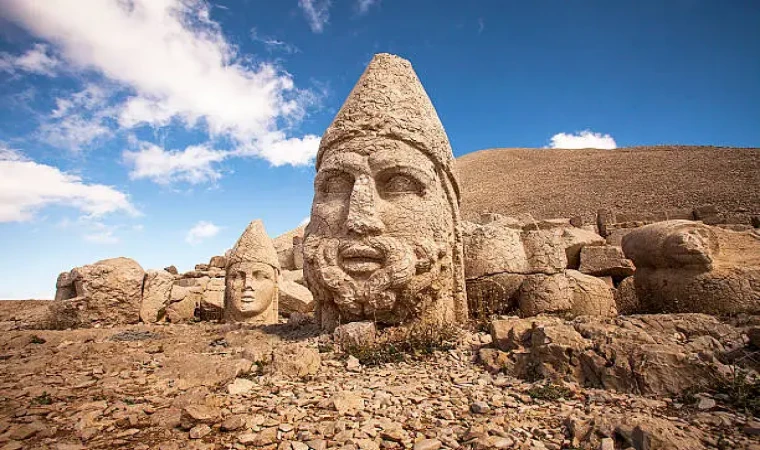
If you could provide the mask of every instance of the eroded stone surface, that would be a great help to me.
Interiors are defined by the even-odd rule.
[[[453,322],[466,320],[467,316],[459,210],[459,192],[450,144],[437,115],[409,62],[394,55],[380,54],[374,57],[322,139],[316,161],[317,173],[310,221],[304,237],[304,275],[317,303],[316,315],[323,328],[330,330],[340,323],[368,319],[390,324],[411,321]]]
[[[280,277],[280,269],[277,255],[271,240],[266,233],[263,223],[259,220],[255,220],[250,223],[233,248],[227,259],[224,302],[224,320],[232,322],[246,322],[264,324],[278,323],[278,281]]]
[[[70,294],[75,292],[77,300],[76,307],[68,308],[63,308],[75,313],[78,317],[77,322],[82,326],[89,326],[96,323],[105,324],[115,324],[136,323],[139,319],[142,298],[143,282],[145,273],[140,265],[132,259],[120,257],[99,261],[91,265],[74,268],[67,277],[60,275],[57,284],[61,284],[55,297],[62,301],[66,301],[72,304]],[[56,313],[56,307],[51,312]]]
[[[163,319],[166,313],[166,308],[169,304],[171,300],[171,289],[175,278],[172,274],[165,270],[148,270],[145,276],[140,313],[140,318],[143,322],[150,323],[154,323]]]
[[[633,281],[642,312],[699,312],[713,314],[760,313],[760,239],[754,231],[739,232],[713,227],[697,222],[680,220],[655,223],[639,228],[626,235],[623,241],[624,252],[638,266]]]

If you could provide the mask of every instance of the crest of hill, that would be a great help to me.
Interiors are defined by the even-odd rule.
[[[550,149],[493,149],[474,152],[457,159],[462,195],[461,211],[465,220],[475,220],[482,212],[494,212],[506,215],[530,213],[537,219],[582,216],[590,220],[600,208],[631,214],[644,214],[690,208],[711,204],[726,212],[743,214],[760,214],[760,149],[698,146],[665,145],[661,146],[620,148],[613,150],[584,149],[580,150]]]

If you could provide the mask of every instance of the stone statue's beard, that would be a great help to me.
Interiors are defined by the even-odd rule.
[[[304,241],[304,255],[310,262],[307,266],[307,277],[332,292],[333,302],[345,319],[359,319],[376,318],[380,320],[387,314],[402,308],[412,314],[424,305],[415,305],[414,294],[428,286],[440,275],[440,259],[445,255],[445,247],[430,240],[415,242],[414,246],[393,237],[379,236],[357,239],[345,238],[341,239],[312,235]],[[382,256],[380,267],[365,274],[350,274],[341,265],[341,256],[347,249],[368,248]]]

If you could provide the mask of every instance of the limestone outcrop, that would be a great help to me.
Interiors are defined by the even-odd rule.
[[[161,321],[166,316],[166,308],[170,304],[172,287],[176,276],[165,270],[148,270],[145,276],[140,313],[140,320],[146,323],[155,323]]]
[[[710,316],[697,314],[636,316],[612,319],[581,317],[570,322],[551,317],[540,317],[524,319],[512,318],[497,320],[492,323],[492,336],[494,348],[481,349],[481,359],[487,366],[521,378],[547,378],[557,381],[573,381],[585,386],[642,394],[679,394],[688,389],[700,387],[731,373],[731,368],[722,362],[726,354],[744,347],[742,332]]]
[[[121,257],[99,261],[93,264],[72,269],[67,275],[61,274],[57,280],[56,303],[69,302],[77,305],[72,308],[64,308],[75,312],[82,327],[98,323],[107,325],[135,323],[139,320],[145,272],[139,264],[131,259]],[[55,304],[55,309],[61,308],[61,304]]]
[[[373,320],[387,324],[415,322],[453,323],[465,321],[468,317],[465,287],[459,207],[459,185],[454,170],[454,158],[447,136],[432,104],[409,62],[395,55],[379,54],[374,57],[322,138],[316,160],[317,172],[310,220],[303,241],[304,275],[317,303],[316,315],[323,329],[331,330],[343,322]]]
[[[590,231],[572,226],[569,220],[551,220],[535,221],[528,217],[504,217],[494,213],[481,218],[481,223],[464,222],[465,272],[470,313],[473,317],[486,318],[493,314],[517,312],[522,316],[531,316],[543,313],[551,313],[566,316],[585,314],[608,316],[616,314],[612,288],[601,279],[582,274],[576,270],[582,263],[582,251],[589,246],[604,244],[604,238]],[[608,263],[597,262],[598,267],[608,267]]]
[[[634,278],[635,291],[642,312],[697,312],[713,314],[760,313],[760,236],[754,231],[733,231],[690,221],[679,220],[654,223],[634,230],[623,238],[623,249],[627,257],[633,260],[637,268]]]

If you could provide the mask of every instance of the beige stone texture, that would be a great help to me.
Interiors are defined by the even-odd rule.
[[[696,269],[708,270],[712,267],[713,259],[718,250],[719,244],[714,228],[697,222],[682,220],[674,220],[651,224],[635,229],[625,236],[622,241],[622,246],[625,256],[633,261],[637,268],[675,268],[692,267]]]
[[[512,312],[517,309],[517,295],[524,280],[527,275],[508,273],[500,273],[496,274],[483,276],[475,279],[467,280],[467,292],[468,306],[471,317],[478,319],[482,318],[486,318],[494,314],[504,314]]]
[[[161,321],[164,317],[166,313],[166,308],[169,304],[171,300],[171,292],[175,277],[170,273],[165,270],[148,270],[145,275],[141,307],[140,310],[140,319],[146,323],[155,323]]]
[[[224,304],[225,282],[224,278],[210,278],[204,290],[198,306],[199,319],[204,321],[221,320],[223,315]]]
[[[379,54],[374,57],[322,138],[316,160],[315,192],[310,219],[304,238],[304,275],[317,303],[316,316],[323,329],[331,330],[341,323],[371,319],[388,324],[428,321],[437,323],[466,321],[467,313],[461,229],[459,213],[459,189],[451,146],[434,108],[409,62],[395,55]]]
[[[576,270],[580,267],[581,261],[581,251],[585,246],[601,245],[605,243],[605,239],[592,230],[573,227],[562,228],[559,238],[563,243],[567,259],[567,268]]]
[[[210,259],[209,264],[208,263],[209,268],[214,268],[225,269],[227,264],[227,260],[225,256],[214,256]]]
[[[695,222],[680,220],[656,223],[638,229],[624,238],[624,250],[638,267],[633,281],[642,312],[695,312],[715,314],[760,313],[760,239],[754,231],[732,231]]]
[[[177,282],[171,287],[170,302],[166,308],[166,320],[172,323],[179,323],[195,320],[195,312],[202,296],[203,290],[200,286],[183,286]]]
[[[621,279],[632,275],[635,271],[635,267],[632,261],[626,258],[620,246],[599,245],[597,246],[586,246],[582,248],[580,258],[580,272],[590,275],[603,277],[604,276],[609,276],[617,279]]]
[[[279,285],[279,313],[285,315],[289,315],[294,312],[303,313],[308,313],[313,312],[315,305],[312,293],[306,287],[293,281],[282,280]]]
[[[273,324],[278,322],[278,284],[280,277],[280,267],[277,253],[271,240],[268,236],[261,220],[255,220],[250,223],[237,242],[228,256],[225,281],[224,320],[230,322],[243,322],[261,324]]]
[[[299,344],[292,344],[288,345],[284,345],[274,350],[272,354],[272,362],[264,368],[268,373],[277,373],[285,376],[299,378],[317,374],[321,366],[321,357],[317,349]]]
[[[491,275],[506,272],[518,274],[529,273],[530,268],[521,237],[521,230],[505,227],[498,220],[484,225],[468,224],[463,235],[466,279],[471,280],[487,275]]]
[[[355,347],[369,347],[375,343],[377,332],[374,322],[368,321],[362,322],[353,322],[340,325],[333,331],[333,338],[336,345],[345,350]]]
[[[76,298],[80,298],[76,310],[79,317],[78,321],[81,326],[89,326],[95,324],[125,324],[138,322],[142,299],[143,281],[145,273],[140,265],[132,259],[120,257],[99,261],[93,264],[72,269],[67,280],[59,275],[59,281],[63,285],[73,285]],[[71,294],[71,288],[68,286],[69,293],[61,293],[59,301],[64,301],[65,297]]]
[[[285,281],[291,281],[299,284],[305,287],[307,287],[304,277],[303,270],[282,270],[282,279]]]
[[[543,317],[497,321],[492,324],[493,344],[506,355],[487,355],[490,360],[498,358],[508,374],[522,378],[543,377],[553,380],[573,381],[585,386],[651,395],[681,394],[688,389],[704,386],[730,372],[730,368],[721,362],[724,354],[741,345],[742,337],[738,330],[707,315],[695,314],[635,316],[613,319],[607,319],[587,316],[568,322],[558,318]]]
[[[561,230],[556,229],[527,231],[522,234],[522,238],[529,267],[527,273],[533,273],[554,274],[562,272],[568,266],[568,262],[565,244],[560,237]]]
[[[543,314],[556,314],[565,317],[574,317],[582,315],[589,315],[606,317],[615,316],[617,312],[614,300],[613,290],[601,279],[583,274],[574,270],[567,270],[561,273],[552,275],[537,274],[526,276],[521,286],[517,298],[520,316],[527,317]]]
[[[614,292],[615,301],[619,314],[625,315],[641,313],[641,306],[636,291],[634,277],[628,277],[621,281]]]

